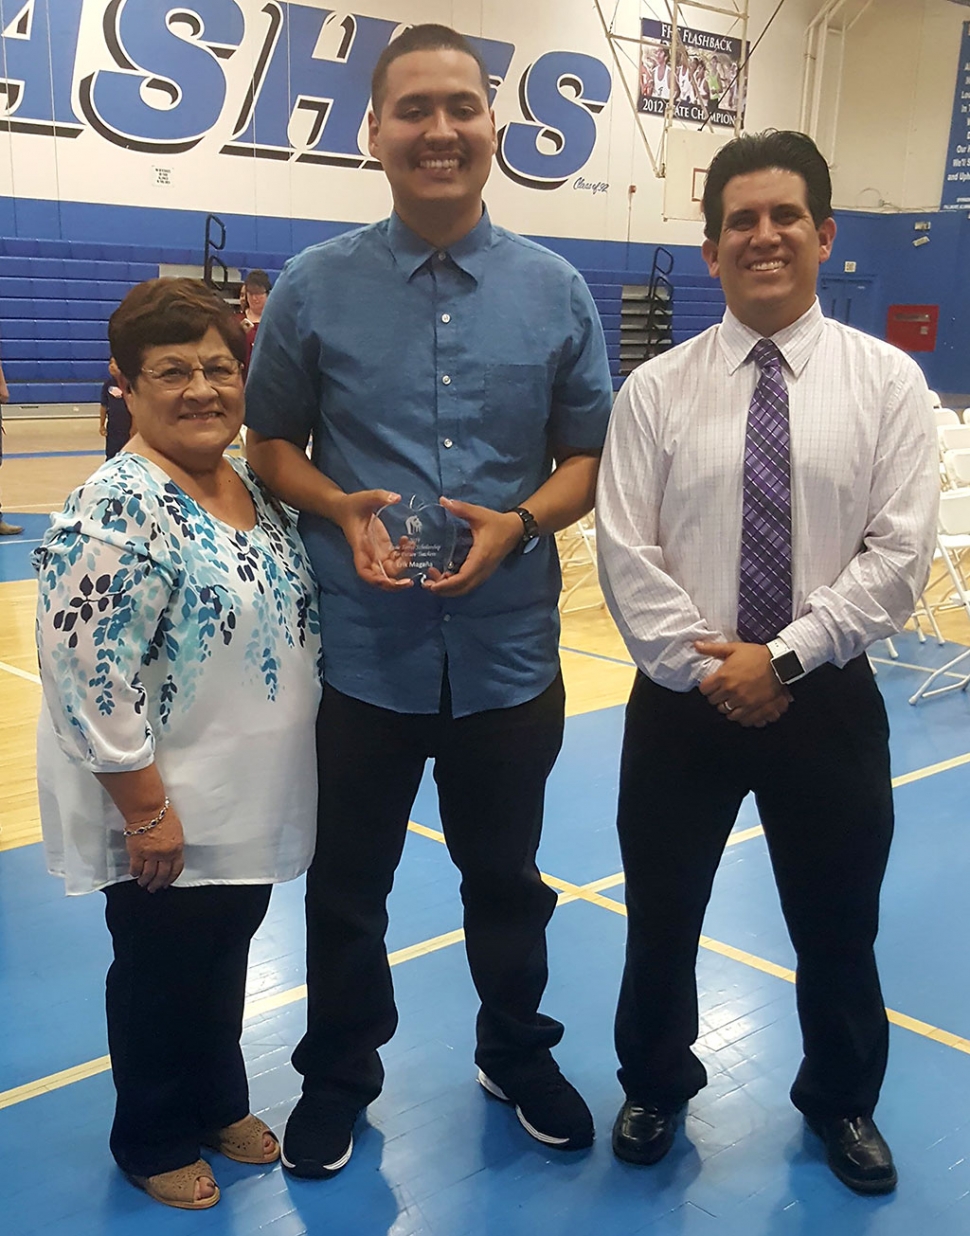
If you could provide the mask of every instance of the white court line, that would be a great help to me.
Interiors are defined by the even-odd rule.
[[[4,662],[0,662],[0,670],[40,686],[41,680],[39,676]]]

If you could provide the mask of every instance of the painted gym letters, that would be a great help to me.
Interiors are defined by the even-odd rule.
[[[361,134],[369,103],[371,70],[401,22],[284,0],[99,0],[0,0],[0,107],[0,129],[42,137],[76,136],[89,129],[120,149],[176,156],[191,150],[209,136],[222,137],[219,154],[356,169],[377,168],[361,147]],[[610,99],[612,80],[604,62],[583,53],[554,50],[541,55],[522,73],[517,95],[522,118],[505,124],[500,135],[499,166],[511,180],[530,189],[557,189],[575,176],[589,161],[597,140],[596,118]],[[488,67],[494,94],[506,79],[516,46],[509,42],[472,36]],[[102,46],[79,53],[79,31],[98,24]]]

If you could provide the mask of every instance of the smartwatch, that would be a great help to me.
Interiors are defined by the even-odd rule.
[[[523,535],[514,552],[521,554],[529,552],[537,543],[540,535],[537,523],[531,512],[523,507],[516,507],[512,509],[520,518],[523,525]]]
[[[805,672],[797,655],[782,639],[777,638],[767,642],[767,647],[771,658],[770,665],[776,677],[781,684],[786,686],[805,676]]]

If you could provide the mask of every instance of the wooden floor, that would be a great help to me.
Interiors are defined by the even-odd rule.
[[[35,784],[34,736],[40,700],[33,632],[36,585],[25,569],[22,578],[0,582],[0,846],[1,851],[40,840]],[[60,420],[17,420],[5,422],[4,463],[0,477],[3,508],[8,515],[45,513],[60,507],[66,495],[98,466],[103,445],[95,419],[76,418]],[[561,645],[569,715],[574,716],[623,703],[628,695],[634,671],[625,646],[605,608],[588,559],[578,555],[565,573],[566,585],[585,578],[569,598],[569,611],[563,614]],[[970,623],[961,609],[943,613],[939,622],[946,638],[970,645]]]

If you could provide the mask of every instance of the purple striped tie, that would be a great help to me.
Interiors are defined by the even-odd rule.
[[[749,409],[746,434],[743,494],[743,506],[737,627],[740,640],[764,644],[792,621],[792,564],[790,447],[788,391],[781,368],[781,354],[772,340],[760,339],[750,353],[761,372]]]

